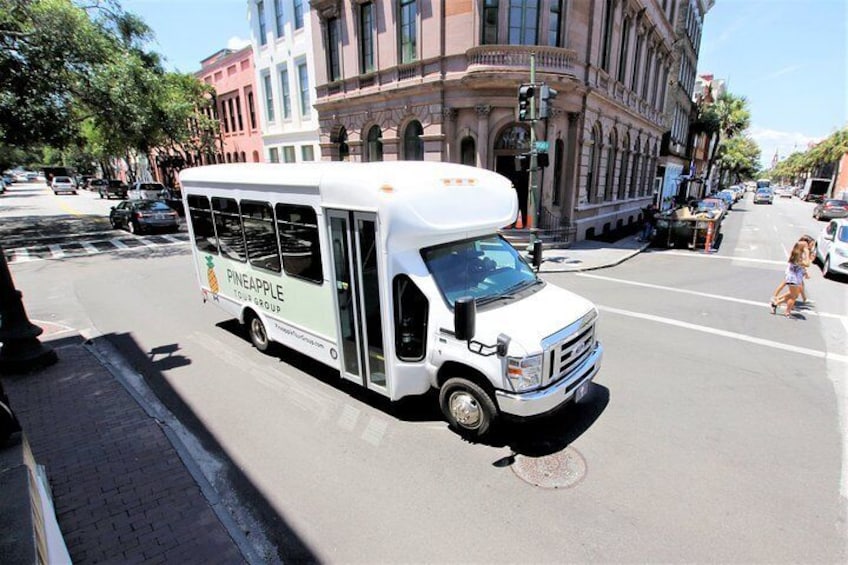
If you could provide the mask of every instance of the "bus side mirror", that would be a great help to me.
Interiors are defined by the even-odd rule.
[[[468,341],[472,339],[475,333],[476,315],[476,299],[469,297],[464,297],[456,300],[454,306],[454,329],[455,337],[462,341]]]

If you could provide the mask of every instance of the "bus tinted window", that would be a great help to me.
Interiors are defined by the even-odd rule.
[[[218,238],[218,245],[221,255],[227,258],[243,262],[246,260],[244,237],[237,203],[234,199],[213,197],[212,202],[213,216]]]
[[[212,214],[209,202],[205,196],[187,195],[187,199],[189,208],[189,217],[194,235],[195,245],[200,252],[218,253],[216,238],[213,223]]]
[[[248,258],[251,265],[279,273],[281,269],[281,265],[272,209],[269,203],[241,200],[240,205]]]
[[[305,206],[277,204],[275,209],[276,213],[280,248],[284,270],[287,274],[307,279],[319,283],[323,282],[323,277],[316,212],[313,208]]]
[[[394,280],[394,297],[395,347],[398,358],[404,361],[419,361],[423,359],[426,352],[427,321],[429,304],[427,298],[407,275],[398,275]]]

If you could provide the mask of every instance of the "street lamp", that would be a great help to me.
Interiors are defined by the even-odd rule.
[[[56,353],[51,349],[41,344],[37,338],[43,332],[42,328],[31,323],[27,317],[22,300],[22,293],[15,289],[2,246],[0,246],[0,344],[0,374],[15,374],[24,373],[49,366],[58,360]]]

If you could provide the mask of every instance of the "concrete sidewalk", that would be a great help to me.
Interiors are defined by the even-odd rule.
[[[617,265],[636,255],[649,246],[649,242],[639,242],[636,235],[632,235],[612,243],[585,240],[573,243],[568,249],[545,249],[542,256],[543,260],[539,273],[546,273],[588,271]]]
[[[260,556],[238,527],[181,442],[176,420],[156,399],[118,354],[104,339],[86,342],[79,337],[47,343],[57,351],[59,363],[27,376],[4,376],[2,382],[12,407],[20,421],[36,462],[44,466],[51,486],[56,516],[73,563],[262,563],[276,561],[266,553]],[[648,245],[631,236],[614,243],[581,240],[567,249],[544,250],[540,273],[584,271],[617,265],[639,253]]]

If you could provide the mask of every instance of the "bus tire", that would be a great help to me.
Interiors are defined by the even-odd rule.
[[[248,312],[246,319],[248,332],[252,343],[256,349],[262,352],[266,352],[269,347],[269,341],[266,329],[264,324],[259,316],[252,312]]]
[[[491,396],[481,387],[472,381],[459,377],[455,377],[447,380],[440,389],[439,400],[442,411],[451,427],[462,435],[470,438],[477,439],[484,437],[489,430],[497,415],[497,409]]]

